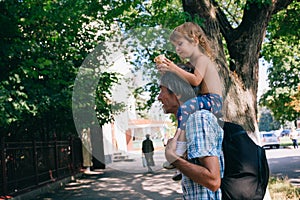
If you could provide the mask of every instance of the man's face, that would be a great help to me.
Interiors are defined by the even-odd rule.
[[[159,102],[160,100],[163,105],[163,108],[165,113],[172,113],[176,115],[177,111],[179,107],[179,102],[175,94],[174,93],[170,93],[168,89],[166,87],[162,86],[160,86],[160,92],[158,98]]]

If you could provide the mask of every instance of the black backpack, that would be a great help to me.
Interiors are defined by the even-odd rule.
[[[264,197],[268,183],[269,177],[269,168],[265,152],[263,148],[255,144],[244,129],[240,125],[228,122],[223,122],[224,137],[222,145],[224,154],[225,166],[224,176],[221,183],[222,197],[223,200],[262,200]]]

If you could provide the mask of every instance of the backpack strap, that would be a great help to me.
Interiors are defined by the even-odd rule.
[[[258,177],[260,184],[263,180],[262,179],[262,172],[263,174],[262,167],[262,162],[261,164],[262,156],[262,149],[261,148],[257,148],[258,152],[258,161],[259,159],[258,165],[258,169],[259,173]]]

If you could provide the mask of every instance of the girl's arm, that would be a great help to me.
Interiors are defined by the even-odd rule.
[[[190,73],[179,67],[171,61],[169,59],[165,59],[163,62],[163,64],[158,65],[158,70],[162,72],[170,71],[174,73],[188,81],[192,86],[198,86],[202,81],[206,72],[207,64],[203,63],[204,64],[200,67],[195,67],[194,73]]]

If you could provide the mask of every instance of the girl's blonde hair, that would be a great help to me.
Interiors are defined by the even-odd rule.
[[[212,60],[214,60],[212,53],[212,49],[210,47],[209,42],[203,30],[198,24],[191,22],[185,22],[185,23],[179,26],[174,29],[170,36],[170,40],[173,41],[175,41],[181,38],[185,38],[186,39],[190,42],[194,42],[198,41],[200,50],[205,54]]]

